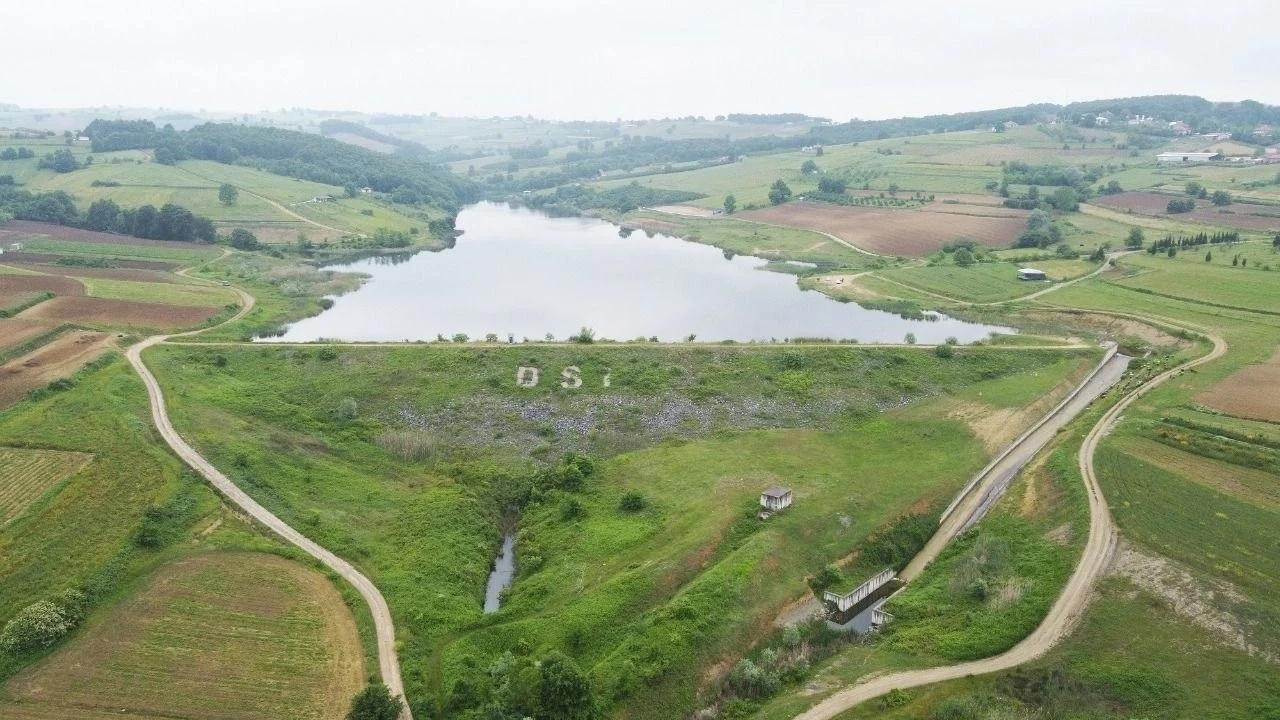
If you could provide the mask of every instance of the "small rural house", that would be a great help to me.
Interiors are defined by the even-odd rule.
[[[1219,153],[1209,152],[1165,152],[1159,153],[1156,157],[1157,163],[1165,164],[1186,163],[1195,163],[1208,162],[1220,156]]]
[[[371,195],[374,191],[372,187],[366,186],[361,188],[360,188],[359,192],[364,195]]]
[[[1032,268],[1020,268],[1017,272],[1017,277],[1019,280],[1032,281],[1040,281],[1047,280],[1047,276],[1044,271]]]
[[[793,494],[791,489],[778,486],[772,486],[765,489],[760,496],[760,505],[765,511],[772,512],[780,511],[790,506],[793,500]]]

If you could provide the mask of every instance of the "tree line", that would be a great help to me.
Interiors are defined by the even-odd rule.
[[[37,193],[0,185],[0,219],[12,218],[70,226],[149,239],[211,243],[216,241],[217,235],[212,221],[178,205],[170,203],[157,208],[151,204],[135,208],[121,208],[114,201],[107,199],[95,201],[84,214],[80,213],[70,195],[61,191]]]

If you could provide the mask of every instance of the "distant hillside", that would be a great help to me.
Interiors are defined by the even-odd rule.
[[[130,149],[154,149],[157,162],[168,164],[191,158],[255,167],[276,174],[355,189],[369,187],[401,203],[427,203],[454,213],[462,205],[477,198],[476,188],[470,181],[457,177],[444,168],[416,154],[387,155],[318,135],[276,128],[255,127],[225,123],[205,123],[182,133],[170,127],[159,129],[149,120],[99,120],[90,123],[84,130],[96,152]]]
[[[1280,107],[1250,101],[1214,103],[1199,97],[1171,95],[1089,101],[1062,105],[1045,103],[970,112],[879,120],[859,120],[813,127],[804,133],[787,136],[770,135],[733,140],[718,138],[668,140],[652,137],[622,137],[621,142],[600,150],[569,153],[557,169],[512,182],[492,179],[487,184],[500,191],[542,189],[595,177],[600,173],[666,163],[708,162],[750,154],[794,149],[815,145],[831,145],[988,127],[1011,121],[1022,125],[1054,121],[1067,124],[1091,124],[1099,114],[1111,112],[1118,120],[1119,129],[1126,129],[1122,121],[1133,114],[1186,123],[1192,131],[1226,130],[1257,143],[1276,138],[1252,136],[1254,128],[1261,123],[1280,127]],[[1157,124],[1131,128],[1137,134],[1172,135],[1166,126]]]

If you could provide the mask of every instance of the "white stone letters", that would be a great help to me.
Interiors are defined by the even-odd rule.
[[[582,385],[581,372],[577,366],[568,366],[562,370],[561,374],[562,380],[561,385],[563,388],[570,389],[578,388]]]
[[[517,369],[516,376],[516,380],[517,386],[528,388],[537,387],[540,377],[539,368],[522,366]]]
[[[523,388],[534,388],[539,385],[541,372],[539,368],[527,366],[518,366],[515,375],[516,386]],[[584,385],[581,368],[577,366],[567,366],[560,371],[560,386],[565,389],[578,389]],[[606,372],[601,379],[601,388],[607,388],[611,387],[611,374]]]

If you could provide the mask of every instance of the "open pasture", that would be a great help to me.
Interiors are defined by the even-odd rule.
[[[1060,282],[1081,276],[1097,268],[1097,264],[1081,260],[1040,260],[1032,262],[1015,264],[1010,262],[980,263],[967,267],[960,267],[953,264],[897,268],[881,271],[877,274],[913,288],[967,302],[991,302],[1013,299],[1050,287],[1046,282],[1018,281],[1016,274],[1019,267],[1032,267],[1043,270],[1052,282]]]
[[[246,720],[272,717],[305,720],[337,720],[344,717],[349,700],[365,683],[363,658],[355,623],[341,596],[325,576],[298,563],[271,555],[248,553],[207,553],[163,565],[140,590],[51,657],[11,679],[0,691],[0,716],[14,720],[52,720],[69,717],[150,720],[179,717],[189,720]]]
[[[1211,225],[1263,231],[1280,230],[1280,207],[1239,202],[1223,207],[1216,207],[1207,199],[1196,200],[1196,209],[1185,213],[1167,213],[1167,205],[1171,199],[1186,197],[1181,195],[1147,192],[1125,192],[1119,194],[1095,198],[1091,202],[1102,207],[1149,216],[1166,217],[1184,222],[1193,222]]]
[[[1254,254],[1258,257],[1264,257],[1271,252],[1260,243],[1243,243],[1236,246],[1202,246],[1177,253],[1174,259],[1162,254],[1150,255],[1143,251],[1117,259],[1117,265],[1122,269],[1136,272],[1108,278],[1107,282],[1163,296],[1229,307],[1260,311],[1272,314],[1280,313],[1280,273],[1261,269],[1255,260],[1246,267],[1231,266],[1232,256],[1237,252]],[[1205,263],[1204,256],[1212,252],[1212,261]]]
[[[925,210],[905,209],[877,209],[808,202],[795,202],[742,214],[745,218],[772,224],[811,229],[829,233],[866,250],[879,254],[918,257],[928,255],[948,243],[961,239],[973,240],[984,246],[996,248],[1008,247],[1025,227],[1025,212],[958,205],[942,205]]]
[[[0,527],[21,515],[28,507],[61,481],[77,471],[91,460],[92,456],[84,453],[0,447]]]

